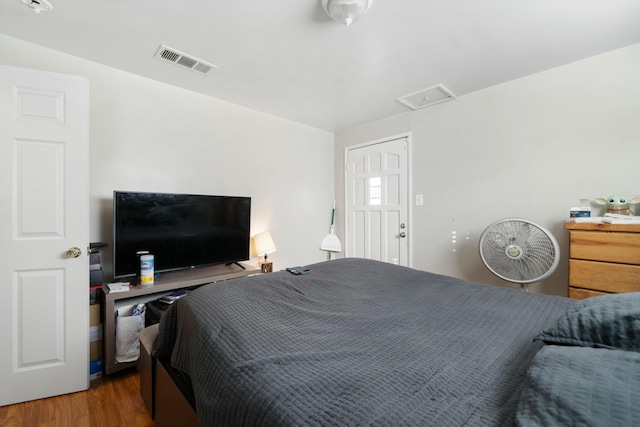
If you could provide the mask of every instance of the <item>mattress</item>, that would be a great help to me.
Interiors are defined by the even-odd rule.
[[[285,271],[205,285],[171,305],[163,317],[153,355],[170,360],[173,367],[187,374],[192,382],[198,416],[203,426],[402,425],[473,426],[512,425],[526,372],[542,344],[531,339],[563,314],[571,301],[567,298],[531,293],[477,283],[370,260],[346,258],[310,265],[308,275],[293,275]]]

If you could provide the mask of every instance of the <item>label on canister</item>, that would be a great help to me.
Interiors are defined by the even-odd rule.
[[[140,256],[140,285],[152,285],[154,282],[154,256],[150,254],[147,254]]]

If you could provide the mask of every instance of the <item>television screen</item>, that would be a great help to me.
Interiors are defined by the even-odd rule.
[[[139,251],[147,251],[154,256],[155,272],[168,271],[224,263],[232,263],[249,259],[251,197],[239,197],[156,193],[155,193],[114,191],[113,205],[114,209],[113,274],[115,279],[139,274],[140,264],[136,254]]]

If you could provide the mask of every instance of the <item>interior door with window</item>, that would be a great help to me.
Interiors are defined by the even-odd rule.
[[[89,93],[87,80],[83,78],[0,65],[0,367],[0,406],[83,390],[89,387],[88,258],[85,253],[89,240],[89,186],[88,182],[89,118]]]
[[[404,136],[392,140],[376,142],[346,149],[346,187],[345,256],[350,257],[368,258],[410,267],[409,200],[409,136]]]

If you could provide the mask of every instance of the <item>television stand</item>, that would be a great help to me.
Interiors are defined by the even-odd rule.
[[[172,293],[180,289],[195,288],[205,284],[249,276],[260,273],[261,269],[251,265],[243,265],[237,262],[232,264],[207,266],[164,273],[155,279],[154,284],[144,286],[138,285],[125,292],[110,293],[107,284],[103,285],[102,302],[104,309],[104,332],[103,336],[104,354],[104,368],[106,376],[136,365],[138,361],[122,363],[117,363],[115,359],[116,321],[116,307],[139,304],[158,299],[163,295]]]

